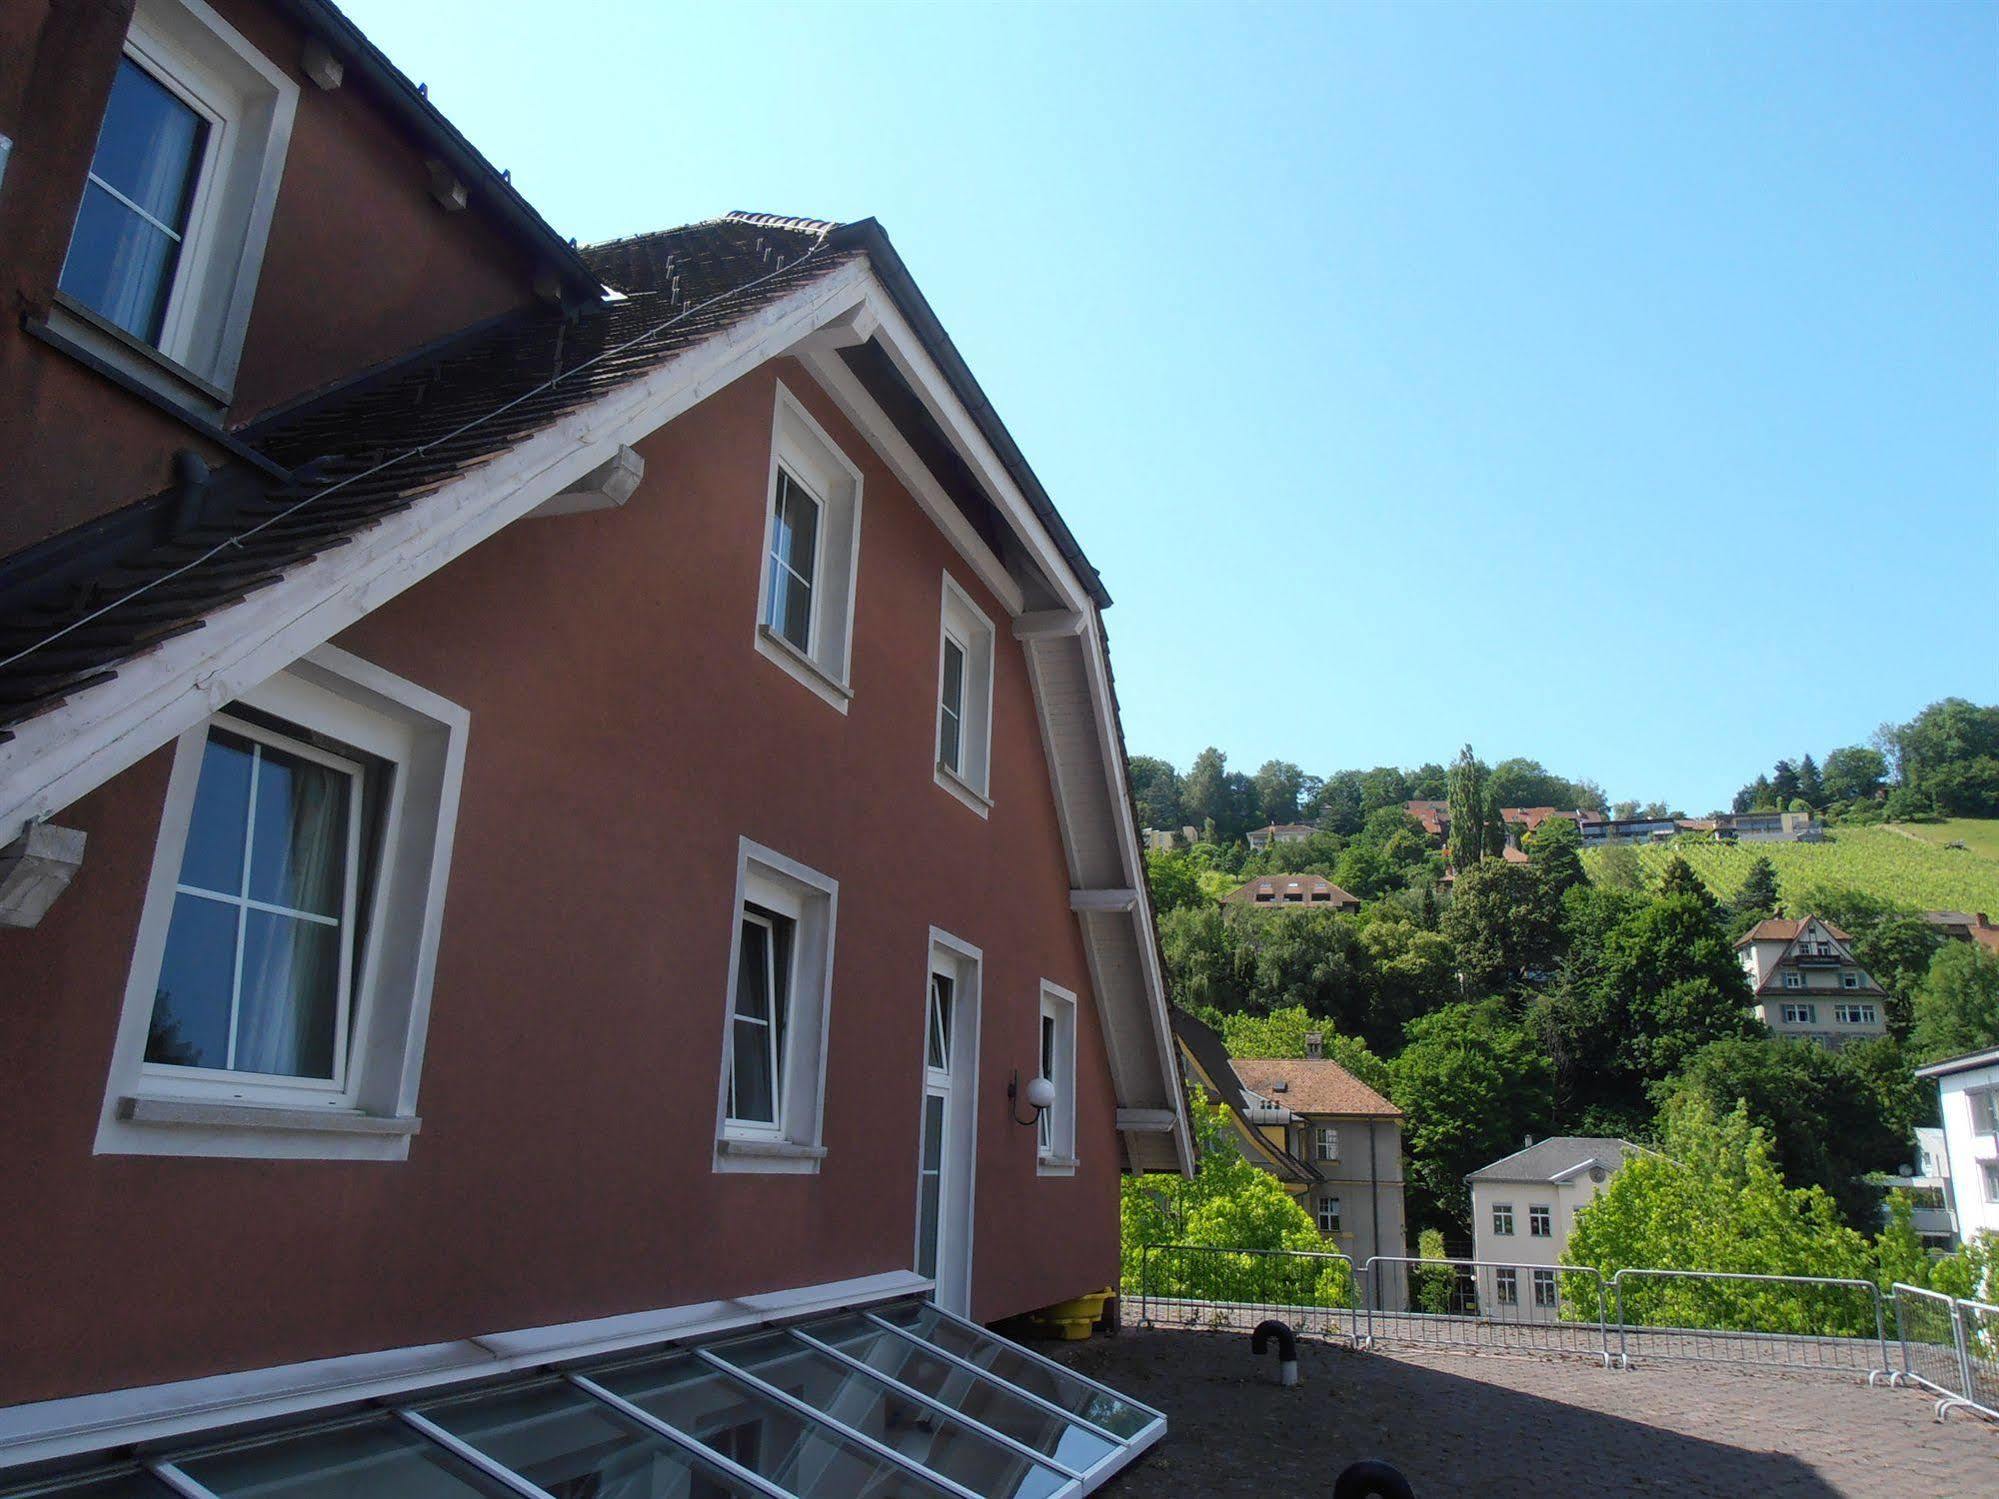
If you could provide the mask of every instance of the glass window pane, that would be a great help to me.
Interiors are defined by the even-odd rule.
[[[332,1079],[339,1021],[340,933],[339,927],[251,909],[246,913],[234,1068],[242,1071],[321,1079]]]
[[[241,894],[245,833],[253,748],[247,740],[218,728],[210,731],[204,749],[196,796],[179,876],[181,884],[233,895]]]
[[[183,1472],[223,1499],[351,1499],[358,1495],[393,1495],[397,1499],[517,1499],[513,1492],[400,1422],[384,1419],[180,1463]]]
[[[940,1348],[981,1367],[1007,1383],[1023,1388],[1120,1437],[1131,1438],[1156,1419],[1150,1414],[1063,1371],[1034,1360],[994,1336],[947,1320],[928,1304],[907,1303],[882,1314]]]
[[[174,1499],[174,1492],[162,1482],[143,1470],[128,1470],[123,1472],[100,1476],[59,1488],[35,1491],[35,1499]]]
[[[343,915],[352,778],[345,773],[276,748],[260,746],[252,840],[249,892],[253,899],[333,917]]]
[[[176,233],[184,230],[198,164],[209,123],[128,56],[122,60],[111,91],[90,171]]]
[[[804,1328],[811,1334],[898,1381],[1031,1448],[1080,1471],[1087,1471],[1118,1449],[1110,1441],[1021,1397],[998,1382],[969,1372],[919,1345],[886,1331],[860,1316],[846,1315]]]
[[[933,974],[930,983],[930,1004],[927,1057],[927,1066],[942,1071],[949,1071],[954,991],[953,982],[949,977]]]
[[[809,585],[788,572],[781,572],[777,582],[774,628],[786,639],[801,650],[810,650],[810,628],[811,602]]]
[[[742,1121],[775,1123],[774,1098],[768,1048],[769,1034],[766,1026],[750,1024],[739,1020],[734,1025],[732,1043],[732,1100],[730,1117]]]
[[[819,503],[787,474],[780,471],[780,506],[785,522],[782,532],[785,544],[784,559],[791,569],[809,582],[816,578],[817,535],[819,519]]]
[[[770,928],[760,921],[744,920],[741,924],[741,940],[739,953],[735,1012],[738,1017],[763,1021],[770,1019],[768,986],[770,970]]]
[[[548,1381],[530,1387],[424,1409],[423,1414],[470,1445],[559,1498],[612,1499],[730,1499],[757,1493],[712,1465],[699,1460],[606,1403],[562,1381]]]
[[[239,906],[183,893],[175,898],[150,1024],[145,1060],[152,1063],[217,1068],[227,1067],[232,988],[234,979]]]
[[[800,1495],[930,1496],[942,1490],[900,1469],[822,1423],[811,1421],[755,1390],[726,1377],[688,1354],[595,1373],[591,1377],[624,1399],[783,1488]]]
[[[1052,1494],[1068,1481],[1055,1470],[1026,1458],[962,1422],[951,1419],[783,1333],[769,1333],[714,1348],[717,1355],[797,1397],[845,1425],[981,1495],[1027,1498]]]

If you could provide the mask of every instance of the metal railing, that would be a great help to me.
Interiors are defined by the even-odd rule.
[[[1612,1276],[1619,1366],[1629,1367],[1634,1352],[1653,1360],[1774,1366],[1792,1370],[1862,1373],[1871,1380],[1891,1374],[1883,1296],[1874,1281],[1858,1278],[1774,1275],[1737,1272],[1661,1270],[1627,1267]]]
[[[1289,1321],[1295,1332],[1360,1340],[1364,1313],[1360,1297],[1360,1278],[1350,1257],[1335,1251],[1243,1250],[1178,1244],[1142,1247],[1139,1280],[1139,1317],[1144,1326],[1160,1322],[1218,1330],[1250,1330],[1267,1316]]]
[[[1604,1280],[1596,1269],[1511,1262],[1374,1256],[1364,1266],[1367,1311],[1366,1336],[1370,1344],[1393,1342],[1420,1346],[1474,1348],[1488,1351],[1585,1354],[1610,1364]]]
[[[1966,1408],[1999,1420],[1999,1306],[1898,1283],[1894,1286],[1895,1320],[1902,1363],[1894,1378],[1937,1394],[1936,1417],[1940,1422],[1952,1408]]]

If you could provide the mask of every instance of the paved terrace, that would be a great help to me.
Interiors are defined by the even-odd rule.
[[[1364,1352],[1310,1338],[1301,1344],[1302,1385],[1289,1390],[1276,1385],[1274,1354],[1254,1361],[1245,1334],[1133,1329],[1063,1350],[1066,1361],[1168,1413],[1170,1433],[1151,1453],[1101,1492],[1116,1499],[1201,1495],[1325,1495],[1346,1463],[1366,1456],[1386,1459],[1407,1474],[1421,1499],[1459,1495],[1586,1495],[1999,1495],[1999,1427],[1957,1411],[1942,1425],[1932,1419],[1934,1398],[1914,1389],[1872,1388],[1851,1376],[1670,1364],[1609,1371],[1577,1358],[1399,1350]]]

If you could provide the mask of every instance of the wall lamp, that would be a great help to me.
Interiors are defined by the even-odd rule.
[[[1019,1072],[1017,1068],[1012,1071],[1007,1090],[1010,1111],[1016,1124],[1031,1127],[1037,1124],[1042,1113],[1055,1103],[1055,1087],[1049,1079],[1037,1075],[1029,1080],[1025,1089],[1025,1099],[1033,1113],[1025,1120],[1018,1115],[1017,1099],[1020,1093]]]

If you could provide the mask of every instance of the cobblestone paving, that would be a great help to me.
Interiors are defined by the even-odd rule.
[[[1168,1438],[1102,1493],[1124,1499],[1195,1495],[1324,1496],[1346,1463],[1369,1456],[1392,1462],[1408,1476],[1420,1496],[1578,1494],[1999,1496],[1999,1428],[1958,1411],[1941,1425],[1932,1420],[1933,1398],[1909,1389],[1868,1388],[1860,1378],[1662,1364],[1612,1372],[1577,1359],[1416,1350],[1361,1352],[1312,1340],[1301,1348],[1303,1383],[1288,1391],[1275,1384],[1273,1360],[1253,1361],[1244,1335],[1137,1329],[1067,1351],[1078,1367],[1167,1412]]]

